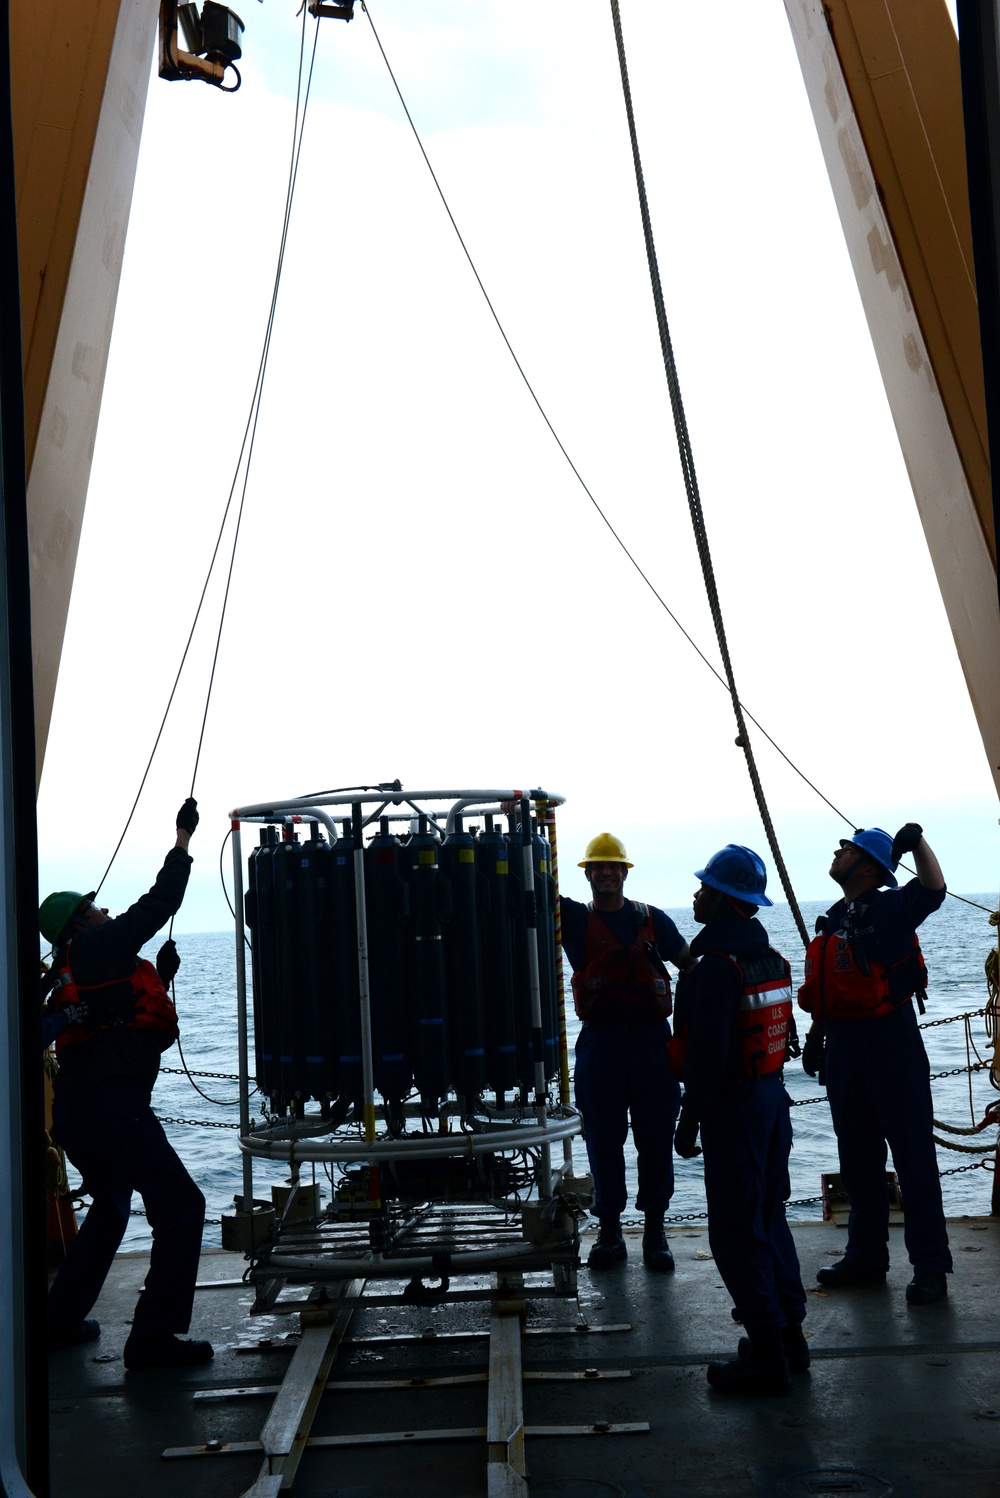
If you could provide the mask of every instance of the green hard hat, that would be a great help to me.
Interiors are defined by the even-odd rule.
[[[39,929],[49,943],[55,944],[65,925],[78,910],[94,898],[94,891],[87,895],[76,891],[59,891],[48,895],[39,908]]]

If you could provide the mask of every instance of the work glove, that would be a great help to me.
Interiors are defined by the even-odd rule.
[[[896,834],[893,841],[890,855],[894,865],[898,862],[901,856],[915,851],[923,835],[923,830],[920,825],[912,822],[904,825]]]
[[[188,797],[182,805],[177,814],[176,823],[177,829],[186,831],[189,835],[193,834],[198,826],[199,818],[195,797]]]
[[[84,1023],[89,1013],[89,1006],[86,1001],[81,1000],[63,1006],[58,1012],[67,1020],[67,1027],[79,1026]]]
[[[801,1059],[804,1072],[809,1076],[818,1079],[821,1085],[825,1085],[825,1036],[823,1031],[817,1028],[812,1028],[807,1035],[803,1046]]]
[[[181,961],[173,939],[168,939],[161,947],[156,955],[155,964],[157,972],[164,986],[168,986],[175,976],[179,968]]]
[[[697,1142],[699,1130],[699,1124],[697,1118],[692,1114],[682,1110],[675,1130],[674,1145],[677,1154],[684,1158],[694,1158],[703,1153]]]

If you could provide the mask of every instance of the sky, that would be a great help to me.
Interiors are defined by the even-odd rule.
[[[226,616],[195,786],[202,812],[191,884],[176,930],[224,930],[230,922],[220,875],[232,807],[398,777],[406,788],[529,785],[566,796],[559,821],[564,890],[584,892],[576,862],[593,833],[611,829],[628,844],[635,896],[669,907],[689,902],[696,868],[730,840],[768,853],[727,697],[617,546],[547,430],[494,324],[435,191],[360,5],[353,22],[322,21],[276,317]],[[989,892],[1000,876],[996,797],[896,440],[782,5],[623,2],[622,15],[647,193],[721,603],[742,702],[851,825],[922,823],[955,890]],[[205,579],[241,447],[270,301],[290,157],[301,28],[292,3],[244,4],[243,88],[235,95],[152,79],[69,625],[39,800],[41,888],[92,888],[111,857],[144,772]],[[609,6],[592,0],[551,0],[528,11],[492,0],[374,0],[369,11],[458,224],[516,354],[574,464],[656,588],[712,661],[718,656],[687,511],[650,293]],[[232,523],[140,806],[101,894],[115,912],[151,884],[192,781],[232,539]],[[753,729],[761,777],[798,898],[834,898],[826,869],[846,825]]]

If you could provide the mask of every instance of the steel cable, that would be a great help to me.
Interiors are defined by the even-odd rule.
[[[809,937],[778,842],[760,778],[735,680],[715,577],[689,433],[667,319],[641,162],[627,66],[618,0],[610,0],[641,213],[647,259],[661,347],[685,488],[705,586],[738,730],[737,746],[743,749],[756,802],[780,880],[804,945],[808,947]]]
[[[306,14],[304,8],[290,165],[279,250],[266,328],[251,402],[230,488],[210,560],[189,632],[153,745],[130,811],[95,893],[99,893],[116,859],[132,821],[159,747],[190,650],[216,563],[245,457],[246,467],[226,589],[227,600],[253,447],[282,271],[317,42],[319,25],[317,21],[304,101],[302,95],[305,50]],[[225,612],[224,600],[203,717],[200,730],[191,785],[192,796],[199,762]]]

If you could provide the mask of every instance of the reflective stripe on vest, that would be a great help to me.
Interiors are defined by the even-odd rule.
[[[792,1009],[792,985],[790,963],[772,948],[764,959],[742,962],[732,954],[726,954],[740,973],[743,986],[737,1023],[741,1041],[741,1076],[753,1078],[765,1076],[781,1070],[785,1060]]]
[[[712,954],[723,957],[734,965],[740,977],[741,993],[736,1018],[736,1027],[740,1042],[740,1063],[739,1080],[754,1079],[779,1071],[785,1062],[792,1011],[792,989],[790,964],[780,953],[770,947],[765,957],[743,961],[730,953],[720,952]],[[677,1022],[667,1048],[675,1075],[683,1081],[689,1034],[689,1007],[685,1003],[682,988]]]

